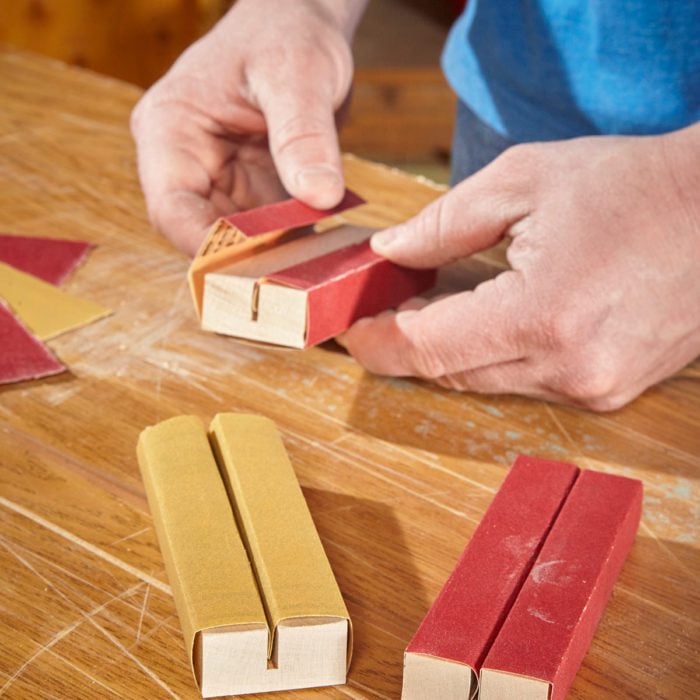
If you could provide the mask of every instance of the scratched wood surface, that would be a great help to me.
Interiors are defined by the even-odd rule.
[[[12,698],[197,697],[135,460],[136,438],[143,427],[175,414],[194,413],[207,419],[219,411],[258,411],[278,421],[357,630],[355,653],[347,687],[288,693],[299,698],[397,698],[401,689],[402,651],[477,524],[516,453],[537,454],[644,480],[644,523],[572,692],[571,698],[631,697],[688,698],[697,694],[700,639],[700,513],[700,375],[696,364],[616,414],[597,415],[513,397],[490,398],[446,392],[418,382],[371,377],[332,345],[305,351],[264,349],[198,331],[185,283],[187,261],[149,229],[135,174],[133,149],[125,122],[139,89],[28,55],[0,51],[0,230],[90,240],[99,246],[67,288],[115,309],[112,317],[50,342],[72,372],[53,378],[0,389],[0,693]],[[465,274],[483,274],[495,265],[495,256],[473,263]],[[461,277],[459,269],[444,276],[448,283]]]

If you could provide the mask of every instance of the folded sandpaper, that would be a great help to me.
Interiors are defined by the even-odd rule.
[[[512,467],[455,568],[406,649],[403,696],[407,700],[428,697],[426,688],[440,686],[442,698],[472,697],[477,691],[484,700],[521,697],[530,700],[559,700],[564,698],[584,657],[637,530],[641,514],[642,482],[560,463],[519,456]]]
[[[218,414],[208,432],[195,416],[177,416],[142,431],[138,444],[138,459],[166,570],[172,589],[195,679],[202,684],[200,635],[206,632],[264,629],[268,633],[267,657],[271,659],[279,625],[291,621],[338,620],[347,622],[347,648],[342,650],[341,678],[333,682],[343,682],[352,646],[348,613],[281,439],[273,422],[260,416],[241,414]],[[265,684],[265,658],[262,662],[261,684]]]

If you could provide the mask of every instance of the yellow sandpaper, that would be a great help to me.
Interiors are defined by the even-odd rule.
[[[87,324],[110,314],[110,310],[94,302],[74,296],[36,277],[18,270],[4,263],[0,263],[0,295],[29,329],[41,340],[46,340]]]
[[[269,628],[246,551],[239,535],[232,509],[203,425],[195,416],[179,416],[143,430],[138,443],[138,459],[167,573],[172,589],[187,648],[194,666],[193,656],[196,634],[202,630],[235,625],[251,625]]]
[[[350,618],[297,479],[275,424],[270,420],[260,416],[228,413],[216,415],[210,427],[210,440],[229,492],[247,548],[252,558],[271,626],[274,630],[279,622],[292,618],[321,617]]]

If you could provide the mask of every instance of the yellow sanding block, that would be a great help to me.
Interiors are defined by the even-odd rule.
[[[275,423],[258,415],[218,414],[207,431],[195,416],[178,416],[142,431],[138,445],[138,458],[160,546],[174,597],[193,671],[203,697],[305,688],[345,683],[352,645],[351,623],[341,595]]]

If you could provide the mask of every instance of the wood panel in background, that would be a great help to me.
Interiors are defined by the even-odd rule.
[[[341,133],[341,144],[344,149],[366,157],[399,163],[448,163],[456,105],[456,100],[439,68],[423,68],[360,68],[356,71],[350,115]]]
[[[0,41],[147,87],[159,78],[185,48],[210,28],[230,3],[225,0],[0,0]]]
[[[439,55],[453,11],[447,2],[436,5],[425,0],[372,0],[358,30],[354,45],[356,72],[352,111],[342,134],[343,148],[365,156],[402,163],[431,162],[445,165],[450,146],[455,99],[439,69]],[[163,74],[186,47],[209,29],[232,3],[228,0],[0,0],[0,42],[55,58],[145,87],[149,86]]]

